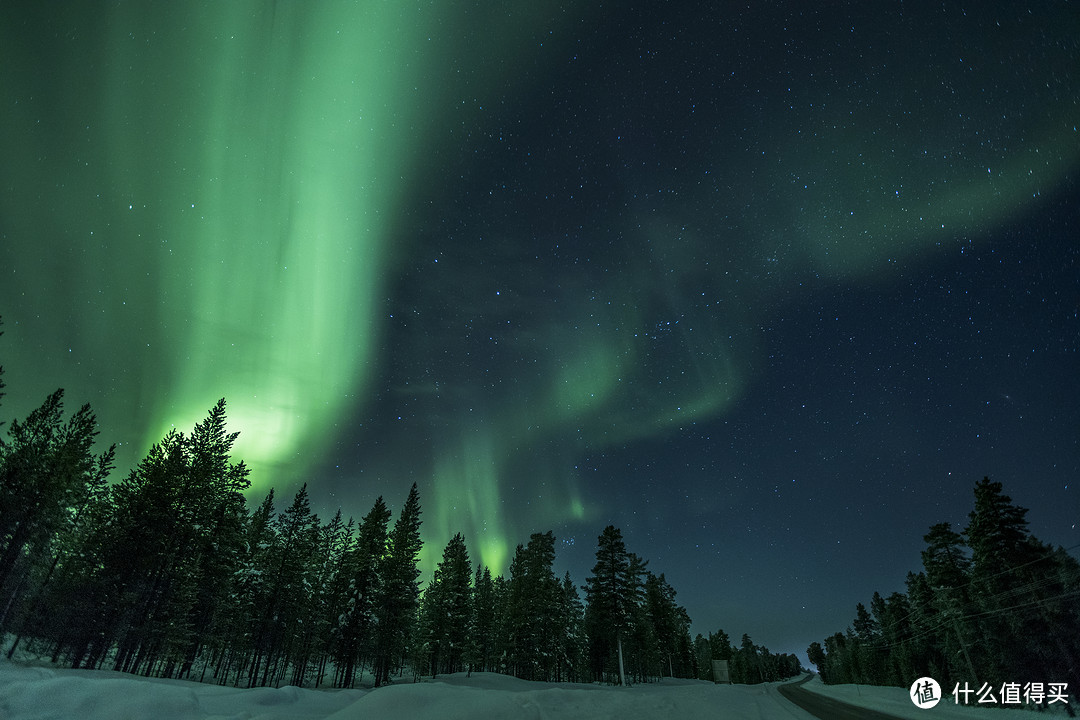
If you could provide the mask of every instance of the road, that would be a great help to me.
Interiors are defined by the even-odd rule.
[[[902,720],[896,716],[848,704],[802,688],[801,686],[813,677],[809,675],[797,682],[780,685],[776,688],[783,697],[811,714],[823,720]]]

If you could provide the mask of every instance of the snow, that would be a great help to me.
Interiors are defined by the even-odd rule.
[[[594,685],[535,683],[490,673],[450,675],[418,683],[404,682],[373,690],[319,690],[291,687],[243,690],[185,681],[145,678],[108,671],[71,670],[0,662],[0,718],[7,720],[269,720],[435,719],[591,720],[723,717],[727,720],[769,719],[799,720],[813,717],[780,697],[775,683],[754,686],[722,685],[690,680],[669,680],[627,688]],[[805,686],[815,691],[905,717],[927,717],[911,704],[903,688],[825,687],[816,678]],[[954,707],[943,702],[931,712],[937,718],[1009,720],[1034,716],[1016,711]]]
[[[479,674],[472,677],[456,676],[425,683],[393,686],[375,691],[351,708],[331,717],[335,720],[362,716],[376,718],[443,718],[447,720],[467,720],[503,718],[518,720],[542,720],[548,718],[575,720],[597,719],[650,720],[669,718],[715,717],[719,707],[724,709],[723,717],[738,720],[745,718],[812,718],[807,714],[789,705],[776,693],[775,686],[721,686],[699,681],[668,681],[629,688],[578,684],[533,683],[493,674]]]

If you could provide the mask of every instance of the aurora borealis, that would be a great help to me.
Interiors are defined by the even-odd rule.
[[[580,581],[601,527],[621,525],[629,546],[667,574],[702,632],[720,627],[790,652],[846,623],[855,601],[894,588],[917,562],[921,536],[934,521],[964,522],[974,481],[990,474],[1027,508],[1038,537],[1067,546],[1078,543],[1077,171],[1080,166],[1080,13],[1070,4],[854,4],[813,11],[794,1],[757,9],[674,2],[604,8],[533,1],[526,10],[479,2],[118,3],[54,7],[20,1],[0,7],[0,303],[5,419],[24,415],[57,386],[96,409],[106,442],[121,442],[120,475],[173,425],[187,430],[223,395],[259,500],[271,485],[285,498],[307,481],[320,512],[361,516],[380,493],[396,511],[413,481],[420,486],[429,553],[462,530],[474,557],[499,569],[528,533],[554,529],[566,565]]]

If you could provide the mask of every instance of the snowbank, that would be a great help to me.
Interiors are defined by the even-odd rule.
[[[292,687],[243,690],[184,681],[142,678],[115,672],[32,667],[0,662],[0,717],[4,720],[297,720],[490,720],[605,720],[654,720],[665,718],[721,717],[727,720],[769,719],[806,720],[813,717],[781,698],[774,684],[746,686],[672,680],[629,688],[571,684],[534,683],[496,674],[453,675],[418,683],[402,683],[374,690],[315,690]],[[944,718],[948,720],[1030,720],[1035,716],[1023,711],[957,707],[944,701],[932,710],[920,710],[911,704],[904,689],[857,686],[825,686],[816,677],[803,687],[855,704],[910,718]]]
[[[653,720],[664,718],[716,717],[722,708],[724,718],[735,720],[755,718],[811,718],[790,706],[776,693],[775,686],[718,686],[711,683],[691,681],[671,681],[625,688],[572,684],[531,683],[499,675],[481,674],[468,679],[458,675],[420,684],[394,686],[372,692],[351,708],[331,717],[335,720],[357,717],[386,718],[442,718],[446,720],[474,720],[482,718],[509,718],[513,720],[539,720],[547,718],[573,720]]]
[[[185,681],[144,678],[108,671],[68,670],[21,666],[4,663],[0,665],[0,718],[10,720],[321,720],[353,704],[364,695],[364,691],[315,691],[292,687],[243,690]]]
[[[144,678],[106,671],[83,671],[21,666],[0,663],[0,719],[9,720],[296,720],[410,719],[527,720],[546,718],[564,720],[654,720],[661,718],[715,717],[720,708],[726,720],[767,718],[808,718],[812,717],[790,706],[776,693],[775,686],[721,686],[695,681],[672,681],[626,688],[570,684],[533,683],[495,674],[454,675],[420,683],[403,683],[374,690],[325,691],[295,688],[240,690],[190,682]]]

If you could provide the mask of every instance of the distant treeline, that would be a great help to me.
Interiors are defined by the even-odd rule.
[[[700,634],[696,635],[694,641],[694,649],[699,670],[698,679],[713,680],[712,667],[712,660],[727,661],[730,682],[736,683],[753,684],[783,680],[804,672],[797,655],[770,652],[767,647],[754,645],[749,635],[744,634],[738,647],[732,645],[730,638],[722,629],[705,637]]]
[[[986,478],[974,485],[974,504],[967,527],[959,534],[946,523],[934,524],[924,538],[927,547],[922,553],[923,571],[907,573],[907,593],[895,592],[884,598],[875,592],[868,608],[859,602],[852,626],[825,639],[824,647],[815,641],[806,652],[826,683],[859,683],[908,687],[919,677],[934,677],[948,693],[960,682],[977,689],[987,682],[997,693],[1004,683],[1067,683],[1075,699],[1080,683],[1080,563],[1063,548],[1046,545],[1029,534],[1026,509],[1013,504],[999,483]]]

